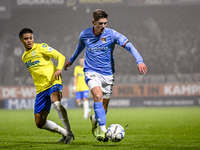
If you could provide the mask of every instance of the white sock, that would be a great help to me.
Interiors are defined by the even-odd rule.
[[[57,101],[53,103],[54,108],[57,110],[58,115],[64,126],[67,132],[68,135],[68,133],[71,134],[72,133],[70,125],[68,118],[67,112],[65,108],[64,108],[60,102],[61,101]]]
[[[89,104],[88,100],[84,101],[83,100],[83,104],[84,114],[84,119],[87,119],[89,114]]]
[[[67,136],[67,134],[66,130],[58,125],[54,122],[49,120],[46,120],[46,122],[44,126],[43,125],[42,129],[45,129],[49,131],[58,133],[64,135],[62,136]]]
[[[106,126],[104,125],[102,126],[100,126],[100,132],[106,132],[107,130],[106,131]]]

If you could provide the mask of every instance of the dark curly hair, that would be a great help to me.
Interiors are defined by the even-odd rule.
[[[24,28],[20,30],[22,31],[19,32],[19,38],[20,38],[24,35],[22,34],[31,33],[33,34],[33,33],[32,29],[28,28]]]

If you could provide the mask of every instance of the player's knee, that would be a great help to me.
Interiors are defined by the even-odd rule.
[[[62,111],[63,112],[67,110],[63,107],[63,106],[60,101],[57,101],[53,103],[53,107],[58,111]]]
[[[40,129],[45,125],[45,122],[36,122],[36,127]]]
[[[103,95],[101,94],[95,94],[94,97],[94,102],[103,102]]]
[[[53,103],[57,101],[60,101],[61,97],[62,97],[60,92],[53,92],[51,95],[51,102]]]
[[[62,106],[61,102],[60,101],[56,101],[53,103],[53,107],[57,110],[60,110]]]

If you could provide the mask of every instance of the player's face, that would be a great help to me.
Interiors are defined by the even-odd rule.
[[[84,65],[84,59],[82,57],[80,60],[80,66],[83,67]]]
[[[102,34],[104,32],[105,28],[107,25],[107,18],[102,18],[97,21],[93,21],[95,34],[98,35]]]
[[[34,39],[32,33],[26,33],[25,35],[24,33],[20,40],[23,44],[26,50],[30,50],[32,48]]]

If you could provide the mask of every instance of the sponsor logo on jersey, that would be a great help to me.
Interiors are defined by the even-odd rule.
[[[101,37],[101,41],[102,43],[106,43],[107,41],[107,37]]]
[[[88,48],[89,51],[95,51],[100,50],[101,51],[108,50],[108,47],[96,47],[92,48]]]
[[[29,60],[29,61],[24,64],[28,67],[26,68],[28,68],[33,66],[41,62],[39,60],[31,62],[31,60]]]
[[[47,47],[47,44],[43,44],[42,47],[45,47],[43,48]]]
[[[78,76],[84,76],[84,74],[82,73],[78,73]]]

